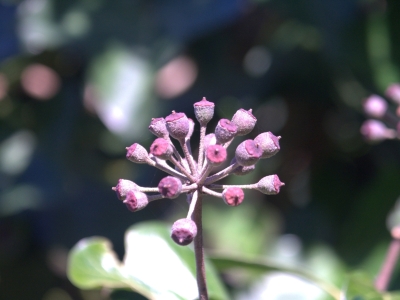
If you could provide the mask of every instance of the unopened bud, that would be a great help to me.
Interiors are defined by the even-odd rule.
[[[284,183],[280,181],[279,177],[276,175],[270,175],[261,179],[257,184],[257,185],[256,189],[259,191],[264,194],[270,195],[274,195],[279,193],[280,191],[280,187],[284,185]]]
[[[204,126],[213,118],[214,112],[214,107],[215,107],[214,103],[207,101],[205,97],[200,101],[195,103],[194,104],[194,111],[196,118],[200,124],[200,125]]]
[[[388,105],[386,101],[381,97],[377,95],[372,95],[370,96],[364,100],[363,105],[364,112],[369,116],[375,118],[382,118],[385,114],[388,108]]]
[[[180,180],[176,178],[171,176],[166,176],[168,177],[165,177],[160,181],[158,185],[158,189],[161,195],[165,196],[164,197],[172,199],[177,197],[181,194],[182,188],[182,184]]]
[[[147,195],[145,193],[138,191],[130,191],[126,194],[126,198],[123,202],[130,211],[134,212],[142,209],[147,206],[148,202],[149,203]]]
[[[266,132],[259,134],[254,140],[254,142],[260,147],[262,151],[262,155],[261,158],[267,158],[271,157],[277,153],[280,149],[279,141],[280,137],[277,137],[270,132]]]
[[[244,193],[242,189],[237,187],[229,187],[231,188],[224,189],[222,193],[222,197],[225,203],[230,206],[237,206],[241,204],[243,202],[244,198]]]
[[[218,123],[215,129],[215,136],[218,144],[223,144],[233,139],[237,133],[238,128],[234,123],[227,119],[221,119]]]
[[[149,159],[150,159],[147,151],[144,147],[137,143],[135,143],[125,149],[127,149],[127,151],[126,158],[135,163],[141,164],[146,163],[147,163]]]
[[[137,191],[138,189],[138,185],[131,181],[123,179],[119,179],[118,183],[115,187],[111,188],[116,192],[118,199],[122,201],[125,200],[127,193],[131,191]]]
[[[190,126],[189,121],[187,117],[184,113],[181,113],[173,111],[170,115],[165,118],[167,130],[172,137],[178,140],[183,141],[189,132],[189,128]]]
[[[188,118],[189,124],[189,129],[188,133],[185,138],[187,140],[189,140],[191,137],[193,133],[195,125],[195,122],[190,118]]]
[[[207,147],[206,152],[206,157],[208,162],[212,165],[218,165],[222,163],[226,160],[227,156],[227,151],[223,146],[219,145],[211,145]]]
[[[167,159],[173,154],[173,149],[169,141],[166,140],[162,138],[157,138],[152,144],[150,147],[150,153],[156,157],[166,160]]]
[[[153,118],[148,128],[149,128],[150,132],[160,138],[165,138],[169,136],[168,130],[167,130],[166,126],[166,122],[164,118]]]
[[[177,245],[185,246],[191,243],[197,234],[197,227],[195,223],[195,222],[190,219],[184,218],[185,219],[180,219],[175,222],[174,223],[171,229],[171,237],[175,243],[179,244]]]
[[[374,142],[378,142],[387,139],[391,139],[395,137],[396,136],[396,132],[392,129],[387,128],[385,124],[382,122],[377,120],[369,119],[371,120],[366,120],[362,125],[360,131],[363,136],[368,140]]]
[[[252,140],[250,138],[249,140],[243,141],[236,149],[235,153],[235,157],[239,165],[244,166],[248,166],[253,165],[261,158],[262,152],[261,148]]]
[[[232,118],[232,122],[238,127],[237,132],[237,136],[242,136],[247,134],[251,132],[255,126],[257,120],[253,114],[252,113],[252,109],[251,109],[247,111],[243,109],[239,109],[234,115]]]

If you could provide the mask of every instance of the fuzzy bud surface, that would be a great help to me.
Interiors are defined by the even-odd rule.
[[[150,147],[150,153],[156,157],[163,159],[167,159],[172,155],[173,151],[173,149],[169,141],[166,140],[162,138],[157,138],[152,144]]]
[[[131,147],[126,148],[127,150],[126,158],[135,163],[141,164],[145,163],[149,160],[149,156],[147,151],[144,147],[137,143],[135,143],[130,146]]]
[[[133,182],[129,180],[121,179],[119,179],[118,183],[115,187],[111,188],[116,192],[117,196],[118,199],[122,201],[125,200],[127,193],[131,191],[137,191],[138,189],[138,185]]]
[[[204,126],[213,118],[215,105],[214,103],[207,101],[205,97],[203,97],[201,101],[194,103],[194,111],[196,118],[200,124],[200,125]]]
[[[238,127],[237,131],[237,135],[240,136],[246,135],[252,131],[257,121],[256,117],[252,114],[252,110],[251,109],[247,111],[243,109],[239,109],[234,115],[232,118],[232,122]]]
[[[153,118],[148,128],[149,128],[149,131],[159,138],[165,138],[169,136],[168,130],[167,130],[166,126],[166,122],[164,118]]]
[[[253,165],[260,159],[262,155],[262,151],[261,149],[253,140],[249,139],[249,140],[244,141],[236,148],[235,155],[236,160],[240,166],[248,166]]]
[[[230,206],[237,206],[241,204],[243,202],[244,198],[244,193],[242,189],[237,187],[229,187],[231,188],[224,189],[223,193],[222,191],[222,196],[225,203]]]
[[[271,157],[277,153],[280,149],[279,138],[274,135],[270,132],[266,132],[259,134],[254,140],[254,142],[261,148],[262,152],[261,158],[267,158]]]
[[[218,165],[224,162],[227,158],[227,151],[223,146],[219,145],[211,145],[207,147],[206,152],[206,157],[209,163],[213,165]]]
[[[168,177],[165,177],[160,181],[158,185],[158,189],[160,194],[167,198],[173,199],[177,197],[181,194],[182,188],[182,184],[180,180],[176,178],[171,176],[166,176]]]
[[[280,191],[280,187],[284,185],[284,183],[280,181],[279,177],[276,175],[268,175],[270,176],[263,177],[257,184],[257,185],[256,189],[262,193],[265,194],[270,195],[274,195],[279,193]]]
[[[149,202],[146,194],[143,193],[139,191],[129,191],[126,195],[126,197],[124,201],[123,201],[128,209],[129,210],[133,212],[140,210],[147,206]]]
[[[171,112],[173,113],[169,115],[165,118],[166,124],[167,129],[170,135],[174,138],[181,141],[185,139],[185,138],[189,132],[190,126],[189,121],[187,117],[184,113],[175,112]]]
[[[191,219],[183,218],[185,219],[180,219],[175,222],[174,223],[171,229],[171,237],[175,243],[179,244],[177,245],[185,246],[191,243],[197,234],[197,227],[195,223]]]
[[[227,119],[221,119],[218,123],[215,129],[215,135],[217,142],[217,143],[222,144],[227,142],[234,138],[237,133],[238,128],[234,123]]]

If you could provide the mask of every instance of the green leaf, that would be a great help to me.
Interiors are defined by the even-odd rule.
[[[344,287],[342,291],[344,296],[343,300],[381,300],[385,299],[383,295],[378,292],[374,287],[372,278],[366,274],[362,272],[357,272],[350,274],[347,283]]]
[[[68,274],[71,281],[77,286],[83,289],[89,289],[103,286],[111,288],[129,288],[150,299],[164,299],[168,300],[193,299],[198,298],[194,253],[191,248],[178,246],[172,241],[169,235],[169,228],[164,224],[157,222],[146,222],[130,227],[125,234],[126,253],[123,263],[118,261],[109,241],[104,238],[94,237],[81,240],[70,252]],[[225,289],[210,263],[206,262],[208,288],[210,299],[223,300],[229,298]]]
[[[318,278],[311,273],[306,271],[302,269],[291,267],[261,259],[246,259],[239,257],[223,255],[211,255],[210,258],[216,268],[220,271],[226,270],[234,268],[240,268],[255,272],[259,272],[262,273],[275,271],[276,272],[280,272],[287,273],[298,276],[309,281],[319,287],[335,299],[340,299],[340,290],[334,286]]]

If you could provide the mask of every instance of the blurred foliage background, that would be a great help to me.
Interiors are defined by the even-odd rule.
[[[274,157],[259,163],[254,173],[242,178],[232,178],[231,182],[252,183],[264,176],[276,173],[286,184],[276,197],[247,192],[245,203],[237,208],[228,208],[220,201],[208,199],[204,214],[206,249],[238,253],[245,256],[262,255],[288,261],[308,259],[322,269],[335,264],[332,270],[361,268],[375,275],[385,254],[390,237],[385,221],[400,194],[400,142],[388,141],[372,146],[364,142],[358,131],[364,118],[361,109],[362,100],[372,92],[382,95],[387,85],[400,81],[400,2],[395,0],[230,0],[157,1],[153,0],[26,0],[22,1],[0,0],[0,299],[107,299],[98,291],[82,292],[71,285],[65,275],[67,251],[81,238],[96,235],[109,237],[120,257],[124,254],[123,234],[127,227],[139,221],[161,219],[171,222],[186,215],[186,204],[183,198],[155,202],[142,211],[132,214],[119,202],[111,189],[119,178],[130,179],[143,186],[155,186],[165,174],[147,166],[135,165],[125,159],[125,147],[137,141],[148,148],[154,138],[147,129],[151,118],[167,116],[173,109],[194,118],[192,104],[204,97],[216,103],[216,115],[208,130],[212,131],[220,117],[230,118],[238,108],[252,109],[259,122],[250,139],[264,130],[281,136],[281,151]],[[225,275],[228,286],[246,289],[241,277]],[[400,279],[397,275],[390,288],[400,290]],[[200,132],[196,127],[194,142]]]

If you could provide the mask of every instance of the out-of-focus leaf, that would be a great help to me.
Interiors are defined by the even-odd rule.
[[[350,274],[347,283],[342,290],[342,300],[382,300],[386,298],[382,295],[374,288],[373,281],[367,274],[360,272]]]
[[[107,239],[98,237],[83,239],[70,252],[68,275],[71,281],[80,288],[94,288],[103,286],[111,288],[130,288],[150,299],[176,300],[185,299],[196,299],[198,295],[196,276],[194,253],[189,247],[182,247],[175,244],[169,236],[169,230],[164,224],[157,222],[146,222],[129,228],[125,236],[126,251],[124,263],[120,263],[111,248],[111,244]],[[210,299],[223,300],[228,298],[227,294],[211,264],[206,262],[208,288]]]
[[[100,287],[117,288],[131,288],[147,297],[152,296],[148,291],[150,288],[142,284],[138,279],[130,278],[129,279],[121,263],[112,249],[110,241],[101,237],[93,237],[83,239],[74,246],[69,255],[68,276],[72,283],[82,289],[91,289]]]
[[[150,286],[155,290],[159,291],[160,295],[172,291],[184,299],[194,299],[198,296],[195,265],[194,253],[191,248],[179,246],[172,241],[169,230],[163,223],[157,222],[148,222],[135,225],[128,229],[125,240],[126,244],[126,256],[124,261],[128,274],[134,277],[138,277],[146,284]],[[207,282],[210,299],[228,299],[227,294],[211,263],[206,262]]]
[[[384,295],[384,300],[400,300],[400,292],[395,292],[391,293],[388,293]]]
[[[275,272],[280,272],[287,273],[301,277],[313,283],[329,294],[335,299],[340,299],[340,291],[334,286],[328,283],[323,281],[312,274],[303,269],[296,268],[283,265],[261,259],[244,259],[240,257],[228,256],[218,254],[220,255],[212,255],[210,259],[216,268],[220,271],[235,268],[241,268],[253,271],[262,273],[274,271]]]

